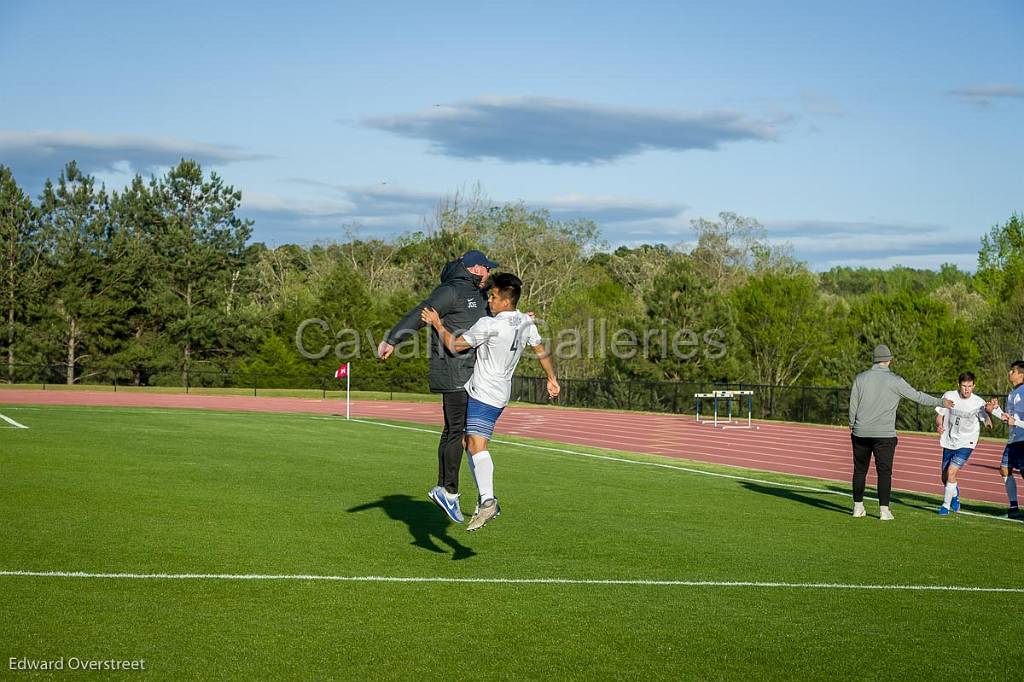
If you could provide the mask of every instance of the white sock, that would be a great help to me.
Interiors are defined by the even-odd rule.
[[[942,506],[948,509],[950,508],[953,497],[957,495],[957,483],[948,483],[945,485],[944,498]]]
[[[1013,506],[1017,501],[1017,494],[1016,483],[1012,473],[1012,471],[1009,476],[1003,479],[1009,501]]]
[[[481,503],[494,497],[493,486],[493,476],[494,466],[489,451],[483,450],[471,456],[474,474],[479,492]]]

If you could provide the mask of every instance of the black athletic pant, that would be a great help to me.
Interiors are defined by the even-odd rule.
[[[878,481],[877,485],[879,501],[881,506],[888,506],[890,502],[892,473],[892,468],[897,441],[897,437],[881,438],[859,437],[852,434],[853,457],[854,463],[853,486],[853,498],[855,502],[863,502],[867,474],[873,453],[875,458],[875,468]]]
[[[453,494],[458,493],[459,485],[459,475],[463,454],[463,438],[465,434],[468,402],[468,393],[462,389],[457,391],[443,393],[444,428],[442,432],[438,448],[438,485],[444,487],[448,492]]]

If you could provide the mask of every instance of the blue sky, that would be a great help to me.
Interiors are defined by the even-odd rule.
[[[981,235],[1024,208],[1024,4],[1015,0],[964,2],[613,2],[511,3],[305,2],[295,9],[276,2],[66,3],[10,0],[0,4],[0,157],[32,195],[72,157],[112,188],[123,186],[133,173],[158,174],[184,156],[195,158],[243,192],[243,214],[255,221],[255,238],[273,245],[344,237],[346,228],[385,238],[423,227],[440,198],[481,188],[491,202],[524,201],[559,218],[592,217],[609,245],[692,241],[691,220],[730,211],[760,220],[772,240],[788,243],[817,270],[839,265],[936,267],[945,261],[973,269]]]

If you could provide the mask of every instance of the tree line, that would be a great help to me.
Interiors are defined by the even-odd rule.
[[[869,363],[871,347],[882,341],[894,348],[897,370],[919,387],[951,387],[961,370],[975,371],[981,392],[1001,391],[1008,362],[1024,355],[1024,218],[1015,214],[982,237],[974,274],[944,264],[938,271],[897,267],[888,270],[842,267],[815,274],[784,247],[772,246],[758,221],[731,213],[694,221],[694,246],[657,244],[609,249],[591,219],[561,220],[522,203],[492,204],[478,192],[444,199],[424,226],[391,240],[361,237],[357,228],[339,228],[339,240],[272,248],[252,240],[253,223],[238,216],[242,193],[189,159],[157,178],[136,177],[123,189],[110,192],[71,161],[35,200],[19,187],[11,170],[0,164],[0,377],[9,382],[23,381],[33,366],[60,366],[68,383],[85,382],[106,368],[125,368],[134,384],[185,382],[196,371],[258,373],[264,385],[290,385],[296,377],[329,375],[341,360],[358,360],[357,377],[425,376],[426,354],[374,362],[375,345],[398,318],[436,286],[444,263],[475,247],[524,279],[523,309],[535,311],[555,346],[562,377],[846,386]],[[327,353],[299,353],[297,340],[306,348]]]

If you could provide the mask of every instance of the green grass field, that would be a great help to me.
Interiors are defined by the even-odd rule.
[[[4,407],[1,411],[30,429],[0,428],[0,571],[493,579],[761,582],[822,585],[815,587],[569,583],[364,582],[333,580],[150,579],[1,576],[0,676],[10,675],[8,659],[145,659],[147,674],[176,679],[412,679],[431,675],[483,679],[794,679],[1014,679],[1024,593],[843,588],[834,585],[1022,587],[1023,524],[973,516],[938,519],[933,499],[899,493],[893,524],[849,516],[850,498],[781,485],[846,490],[846,485],[753,472],[743,481],[708,474],[748,475],[743,470],[553,444],[535,443],[629,460],[601,459],[500,442],[492,447],[503,515],[475,535],[449,523],[425,496],[436,473],[436,435],[422,431],[299,415],[81,408]],[[465,508],[472,512],[473,484],[464,466]]]

